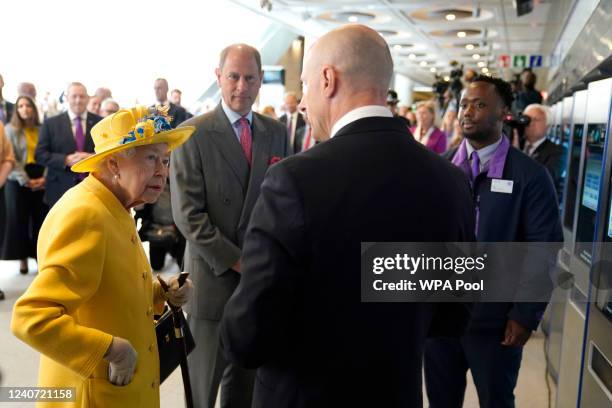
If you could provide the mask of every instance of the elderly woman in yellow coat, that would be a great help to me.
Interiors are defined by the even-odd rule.
[[[168,292],[164,292],[154,279],[129,209],[139,204],[154,202],[163,190],[168,175],[169,151],[188,140],[194,127],[171,128],[165,111],[139,107],[120,111],[104,119],[91,129],[96,154],[75,164],[71,169],[76,172],[90,172],[89,176],[66,193],[52,208],[42,226],[38,243],[39,273],[26,292],[15,304],[11,328],[15,335],[41,353],[39,387],[75,387],[76,403],[49,403],[49,407],[159,407],[159,361],[153,317],[155,311],[160,311],[166,298],[176,305],[185,304],[192,286],[189,280],[182,286],[173,278]]]

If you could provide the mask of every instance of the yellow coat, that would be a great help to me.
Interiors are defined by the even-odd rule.
[[[50,211],[40,231],[38,246],[39,273],[23,296],[15,304],[11,326],[14,334],[41,353],[39,387],[76,387],[76,403],[39,403],[37,407],[115,407],[144,408],[159,407],[159,360],[153,319],[154,305],[158,310],[163,303],[159,282],[153,282],[151,270],[131,216],[114,195],[99,181],[90,175],[84,181],[67,192]],[[130,341],[138,354],[136,370],[132,382],[126,386],[120,387],[108,383],[108,364],[103,357],[114,335]]]

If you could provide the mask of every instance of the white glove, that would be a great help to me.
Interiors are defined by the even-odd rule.
[[[109,363],[109,380],[113,385],[123,386],[129,384],[131,381],[136,367],[137,359],[137,353],[129,341],[118,337],[113,337],[112,342],[107,351],[104,357]]]
[[[169,288],[166,294],[169,303],[176,307],[180,307],[187,303],[193,289],[193,285],[190,279],[186,279],[182,286],[179,289],[178,276],[173,276],[170,280],[168,284]]]

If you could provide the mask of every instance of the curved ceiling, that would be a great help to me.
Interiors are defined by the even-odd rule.
[[[431,64],[420,65],[421,61],[436,61],[437,73],[443,75],[451,70],[449,63],[453,60],[458,60],[468,67],[480,70],[477,63],[484,61],[489,72],[495,73],[497,57],[502,54],[538,54],[547,55],[551,52],[571,8],[571,2],[565,1],[560,5],[554,0],[540,0],[535,3],[533,13],[517,18],[512,0],[454,0],[450,6],[448,1],[356,0],[266,0],[272,4],[270,11],[256,7],[251,0],[232,0],[237,3],[268,16],[291,27],[303,35],[317,37],[342,24],[360,22],[378,30],[388,42],[396,63],[396,70],[424,83],[432,82]],[[479,59],[471,58],[474,53],[481,55]],[[408,43],[411,47],[394,47]]]

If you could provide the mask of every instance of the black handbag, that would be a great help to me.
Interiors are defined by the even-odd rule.
[[[182,352],[179,348],[181,344],[177,338],[177,334],[175,330],[173,319],[178,316],[181,321],[181,325],[183,328],[183,337],[185,341],[186,354],[188,355],[195,347],[195,343],[191,332],[182,312],[175,314],[168,308],[156,322],[156,334],[158,347],[160,366],[160,384],[179,366],[182,356]]]
[[[145,226],[144,236],[144,240],[149,241],[150,244],[157,246],[162,246],[166,248],[170,248],[178,241],[178,236],[176,228],[173,224],[167,225],[163,225],[151,222]]]
[[[31,179],[35,179],[43,177],[45,169],[45,167],[41,165],[33,163],[29,163],[24,166],[24,170],[29,178]]]

